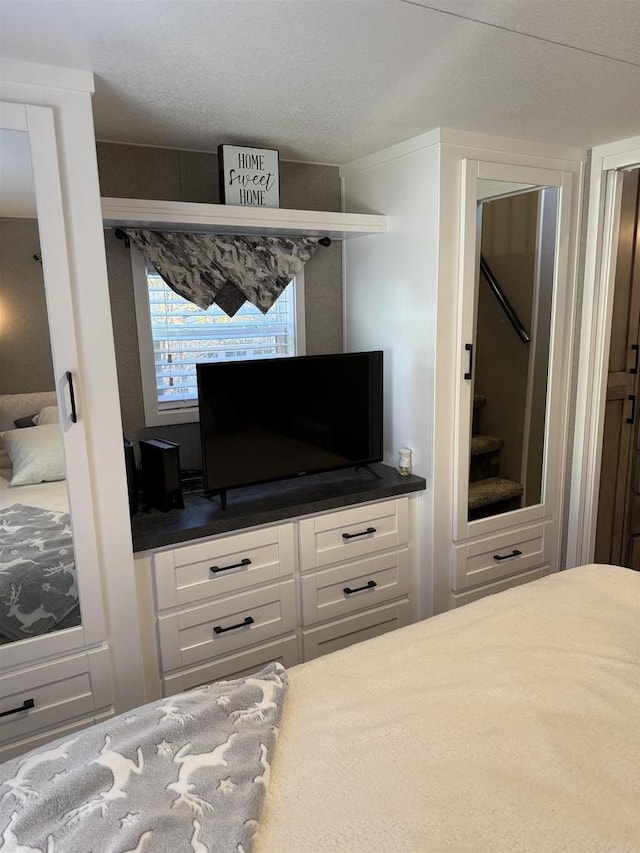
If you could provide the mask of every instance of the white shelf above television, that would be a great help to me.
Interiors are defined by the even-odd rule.
[[[158,230],[191,231],[227,234],[259,234],[266,235],[328,237],[341,240],[371,234],[384,233],[387,229],[387,218],[382,215],[252,207],[153,200],[114,198],[102,198],[103,219],[105,227],[140,227]]]

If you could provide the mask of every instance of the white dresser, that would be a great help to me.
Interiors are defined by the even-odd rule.
[[[399,627],[419,618],[418,593],[418,552],[411,514],[421,499],[420,495],[404,495],[390,499],[368,502],[314,515],[295,517],[279,523],[208,537],[169,548],[154,549],[138,556],[137,568],[142,586],[153,601],[146,632],[147,690],[150,699],[160,695],[169,695],[218,679],[240,677],[276,660],[288,667]]]

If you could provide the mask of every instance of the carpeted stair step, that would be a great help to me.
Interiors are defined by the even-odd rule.
[[[504,445],[504,439],[497,436],[493,436],[473,435],[471,441],[471,455],[476,456],[501,451]]]
[[[523,488],[522,484],[506,479],[495,477],[474,481],[469,484],[469,511],[474,510],[484,506],[520,497],[523,492]]]

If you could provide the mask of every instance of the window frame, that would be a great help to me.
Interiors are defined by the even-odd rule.
[[[131,244],[130,252],[138,343],[139,361],[141,377],[145,426],[150,427],[199,422],[199,412],[197,402],[172,409],[161,409],[158,405],[156,381],[156,370],[146,267],[146,263],[143,253]],[[306,355],[304,281],[304,269],[292,281],[294,302],[294,355]]]

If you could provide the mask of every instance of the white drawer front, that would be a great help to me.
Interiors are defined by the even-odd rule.
[[[93,652],[77,655],[5,675],[0,678],[0,714],[27,705],[32,707],[0,717],[0,743],[4,744],[89,714],[113,702],[113,691],[109,668],[109,649],[99,649]]]
[[[300,524],[300,552],[301,571],[308,570],[350,560],[407,544],[409,530],[407,497],[374,504],[365,504],[340,511],[302,520]]]
[[[378,606],[408,594],[408,550],[404,548],[316,572],[302,577],[302,624],[306,626],[331,619],[335,619],[366,608]]]
[[[259,671],[271,662],[279,662],[286,668],[299,664],[298,640],[296,636],[285,638],[196,667],[166,676],[163,680],[163,695],[168,696],[220,680],[244,678]]]
[[[539,524],[525,529],[519,529],[478,541],[456,549],[452,584],[454,593],[496,580],[518,574],[545,563],[544,542],[545,538],[544,525]]]
[[[154,576],[157,605],[160,610],[181,606],[237,591],[263,583],[273,583],[283,577],[292,576],[295,567],[293,523],[251,531],[193,544],[154,555]]]
[[[409,602],[405,600],[361,613],[353,616],[303,631],[303,659],[307,661],[328,653],[345,648],[355,643],[395,630],[408,624],[409,618]]]
[[[495,594],[516,586],[521,585],[540,578],[549,574],[553,571],[549,564],[535,569],[500,580],[470,591],[457,594],[453,592],[450,596],[450,608],[454,608],[459,607],[480,599],[489,595]]]
[[[14,741],[7,745],[0,746],[0,762],[7,761],[60,738],[65,738],[94,724],[102,722],[114,716],[114,712],[111,708],[109,712],[93,714],[88,717],[83,717],[70,724],[61,725],[41,731],[38,734]]]
[[[295,583],[293,579],[281,583],[216,600],[207,604],[158,617],[158,626],[162,671],[166,672],[229,654],[239,649],[258,644],[282,634],[291,633],[295,630],[297,610],[295,598]]]

